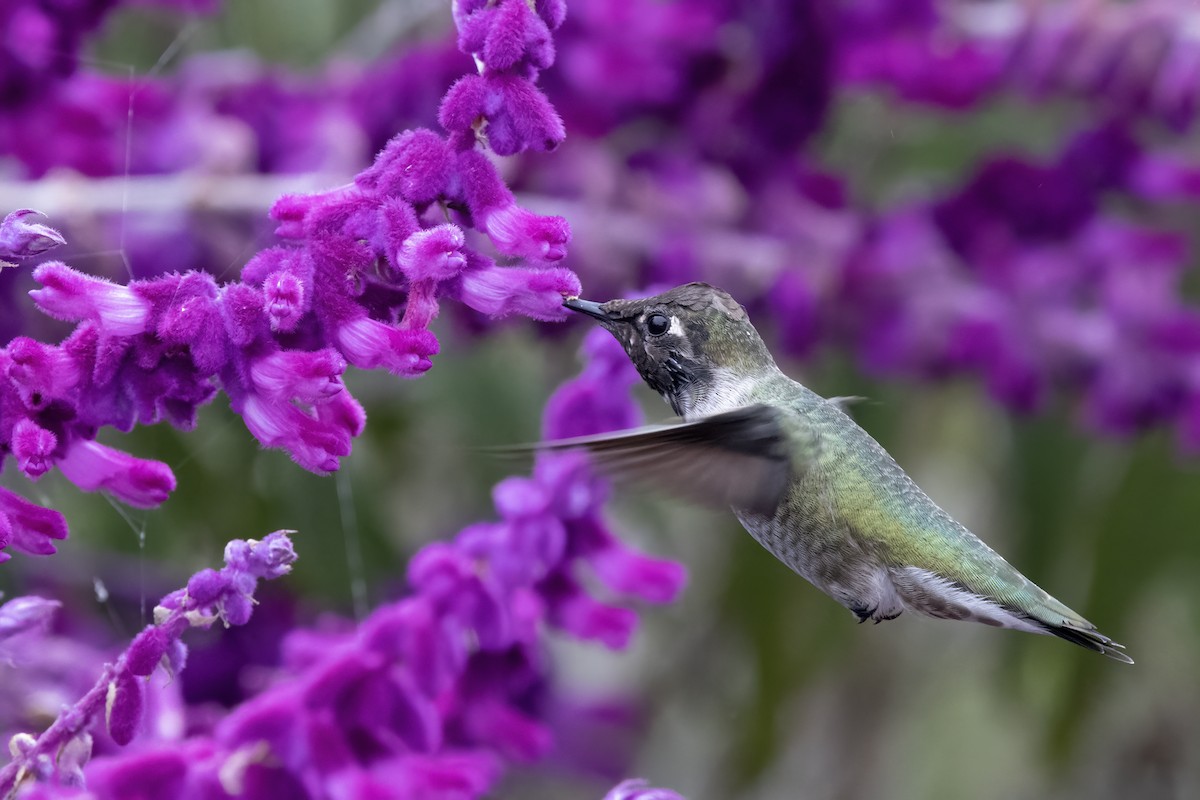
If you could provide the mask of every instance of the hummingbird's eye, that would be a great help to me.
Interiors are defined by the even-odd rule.
[[[650,335],[657,336],[665,334],[670,327],[670,323],[667,317],[661,314],[653,314],[647,319],[646,326],[647,330]]]

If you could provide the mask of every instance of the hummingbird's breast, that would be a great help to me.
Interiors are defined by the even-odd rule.
[[[791,569],[861,617],[891,618],[902,612],[903,604],[892,584],[886,564],[854,535],[851,522],[841,511],[827,476],[818,471],[810,470],[796,480],[775,514],[770,517],[735,510],[738,519],[755,540]]]

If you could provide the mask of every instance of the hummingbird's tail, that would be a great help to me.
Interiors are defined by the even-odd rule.
[[[1058,625],[1033,617],[1029,620],[1042,627],[1048,633],[1085,648],[1100,653],[1113,660],[1133,665],[1133,659],[1124,652],[1124,646],[1103,635],[1091,624],[1081,620],[1082,624],[1064,619]]]
[[[895,568],[891,574],[892,584],[907,607],[930,616],[946,619],[967,619],[991,625],[1042,634],[1053,635],[1119,662],[1133,664],[1133,660],[1123,652],[1124,646],[1101,634],[1092,623],[1034,584],[993,553],[992,565],[1004,567],[1009,579],[1006,585],[993,583],[985,594],[961,581],[953,580],[923,568],[911,567]]]
[[[1037,586],[1027,581],[1028,593],[1024,599],[1023,608],[1018,609],[1029,623],[1033,623],[1042,632],[1053,635],[1122,663],[1133,664],[1133,659],[1124,652],[1124,646],[1099,632],[1094,624]]]

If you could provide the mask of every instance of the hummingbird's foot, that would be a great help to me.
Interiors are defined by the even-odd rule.
[[[879,607],[877,606],[855,606],[850,608],[857,618],[859,624],[863,624],[869,619],[873,619]]]
[[[880,609],[878,605],[873,606],[857,606],[850,609],[858,619],[859,625],[871,619],[875,624],[894,619],[902,613],[903,607],[891,613],[880,613]]]

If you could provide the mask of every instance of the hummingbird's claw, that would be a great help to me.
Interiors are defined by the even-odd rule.
[[[861,624],[865,623],[868,619],[872,619],[877,610],[877,607],[859,606],[851,608],[852,613],[854,613],[858,619],[858,623]]]

